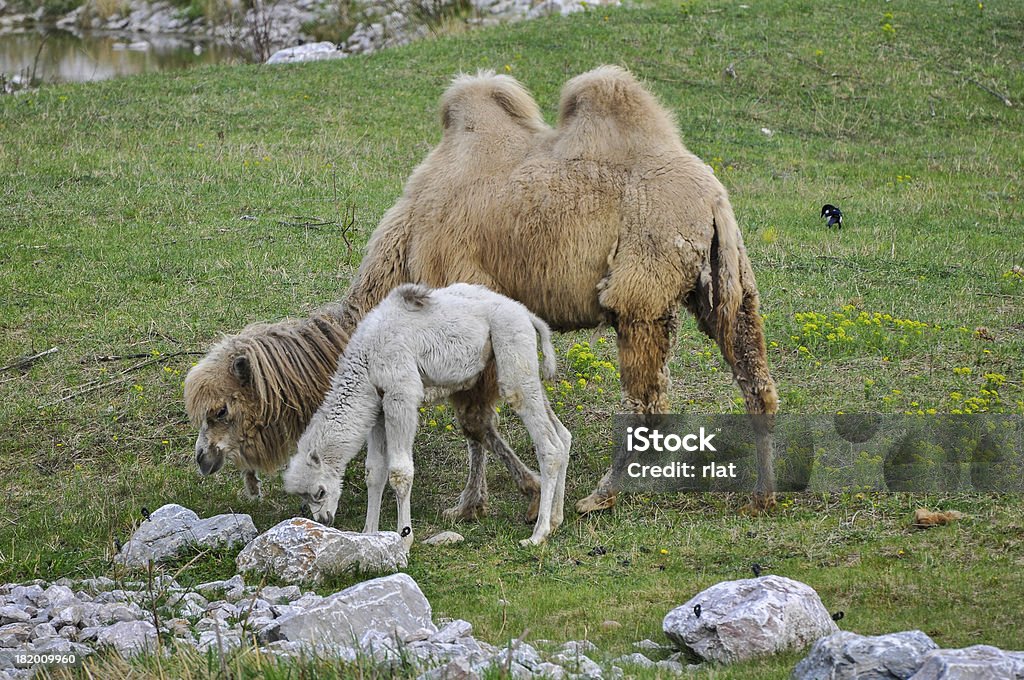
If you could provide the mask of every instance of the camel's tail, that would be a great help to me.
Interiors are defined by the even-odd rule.
[[[541,319],[534,314],[530,313],[531,322],[540,337],[543,360],[541,367],[543,378],[547,380],[553,379],[557,370],[556,356],[551,339],[551,332],[549,326]]]
[[[715,329],[715,334],[724,357],[730,364],[734,363],[736,345],[736,322],[744,301],[745,292],[744,279],[744,269],[749,269],[749,264],[739,228],[728,200],[724,194],[717,199],[713,208],[714,226],[715,230],[710,257],[710,281],[706,281],[710,300],[709,318],[704,319]]]

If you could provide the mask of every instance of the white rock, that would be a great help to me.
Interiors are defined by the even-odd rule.
[[[255,539],[238,554],[237,563],[239,571],[268,573],[288,582],[319,582],[326,576],[352,571],[367,573],[393,572],[407,565],[407,552],[401,537],[396,532],[380,532],[373,534],[340,531],[304,518],[293,518],[280,523]]]
[[[53,637],[35,641],[26,649],[29,653],[40,654],[68,654],[72,649],[72,643],[67,639],[63,637]]]
[[[1024,653],[1005,652],[995,647],[984,645],[977,645],[961,649],[946,649],[929,651],[922,658],[920,668],[908,680],[971,680],[975,679],[996,680],[1016,680],[1024,677]]]
[[[559,653],[551,656],[550,661],[561,666],[575,676],[583,678],[602,678],[602,671],[599,665],[587,656],[581,653],[577,654]]]
[[[0,607],[0,625],[5,625],[11,623],[26,622],[33,618],[23,608],[12,605]]]
[[[30,640],[35,627],[31,621],[8,624],[4,626],[0,626],[0,648],[12,648],[17,647]]]
[[[71,589],[63,585],[54,584],[44,590],[37,600],[38,606],[44,608],[51,608],[73,601],[77,601],[75,594]]]
[[[563,644],[559,651],[565,654],[587,654],[598,651],[598,647],[593,643],[588,640],[578,640],[574,641],[568,641]]]
[[[57,631],[55,627],[49,623],[43,623],[35,626],[31,634],[31,639],[40,639],[53,637],[57,636]]]
[[[877,680],[903,680],[914,674],[921,665],[923,656],[929,651],[937,649],[937,645],[923,632],[916,630],[877,636],[865,636],[847,631],[841,631],[816,641],[809,653],[796,667],[793,673],[793,680],[815,680],[823,677],[832,680],[854,680],[860,678],[873,678]]]
[[[241,646],[241,635],[237,632],[225,632],[218,629],[202,632],[199,637],[198,642],[196,646],[198,651],[204,653],[210,649],[219,651],[222,650],[226,654],[235,649]]]
[[[337,47],[333,42],[326,42],[311,43],[288,48],[277,51],[267,59],[266,64],[276,64],[293,63],[344,58],[348,55]]]
[[[472,624],[467,621],[461,620],[455,620],[446,624],[429,638],[432,642],[443,643],[453,643],[460,638],[469,637],[472,633]]]
[[[809,645],[820,638],[836,632],[837,627],[815,591],[808,585],[781,576],[769,575],[750,579],[722,582],[700,593],[685,604],[670,611],[663,620],[663,630],[672,642],[681,650],[708,661],[729,663]],[[702,614],[698,616],[693,609],[700,604]]]
[[[632,666],[646,668],[650,668],[655,666],[654,662],[644,655],[638,652],[634,652],[634,653],[618,657],[612,663],[620,665]]]
[[[441,546],[457,544],[465,541],[464,536],[456,532],[450,531],[445,531],[434,535],[422,541],[422,545]]]
[[[155,647],[157,632],[155,626],[147,621],[131,621],[129,622],[119,622],[100,631],[96,638],[96,646],[109,646],[114,648],[122,657],[129,658],[143,652],[150,651]]]
[[[633,647],[641,650],[650,651],[662,651],[670,649],[665,646],[649,639],[645,639],[640,641],[633,643]]]
[[[16,586],[10,590],[10,602],[16,606],[37,605],[44,591],[43,586],[36,584],[25,586]]]
[[[414,580],[406,574],[401,573],[360,583],[326,598],[306,611],[280,618],[278,632],[281,639],[303,643],[314,648],[339,649],[352,649],[369,630],[380,631],[385,634],[399,634],[423,628],[435,634],[438,630],[432,621],[431,606]]]
[[[118,563],[133,568],[145,568],[149,561],[158,562],[169,560],[191,550],[228,548],[251,541],[258,533],[250,516],[243,514],[223,514],[201,520],[194,512],[179,505],[168,504],[153,512],[140,526],[114,559]]]
[[[261,592],[261,596],[272,604],[287,604],[301,596],[301,590],[298,586],[292,585],[283,587],[271,586],[265,586]]]

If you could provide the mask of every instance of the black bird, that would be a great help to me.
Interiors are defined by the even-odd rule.
[[[762,572],[762,568],[759,563],[755,563],[751,565],[751,569],[753,573],[755,578],[759,577]]]
[[[702,608],[701,604],[697,603],[699,604],[695,604],[693,608],[693,612],[696,618],[701,618]]]
[[[843,214],[839,208],[830,204],[825,204],[821,210],[821,218],[827,218],[827,227],[835,226],[840,229],[842,228],[842,224]]]
[[[837,622],[842,620],[845,616],[845,611],[837,611],[831,615],[832,620]]]
[[[148,509],[144,506],[141,509],[141,513],[145,521],[150,519],[150,513]]]

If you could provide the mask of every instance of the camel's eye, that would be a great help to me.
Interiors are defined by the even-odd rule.
[[[215,415],[215,419],[219,420],[223,420],[226,418],[228,411],[226,404],[218,410]]]
[[[326,490],[324,486],[320,486],[316,494],[314,495],[313,500],[316,502],[321,502],[324,498],[326,494]]]

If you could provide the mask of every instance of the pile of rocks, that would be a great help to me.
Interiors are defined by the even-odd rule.
[[[681,673],[686,667],[675,657],[654,662],[648,655],[663,656],[670,650],[649,640],[636,644],[641,651],[613,660],[606,671],[592,657],[598,648],[588,641],[573,641],[560,645],[514,641],[501,648],[473,638],[471,623],[457,619],[435,624],[430,603],[412,578],[403,573],[366,581],[326,597],[291,586],[248,587],[240,576],[187,588],[168,577],[157,577],[151,586],[140,582],[117,583],[104,577],[74,583],[66,579],[50,584],[39,582],[0,586],[0,679],[29,677],[33,669],[16,666],[17,654],[77,654],[80,659],[107,648],[127,658],[157,650],[158,642],[166,648],[190,647],[202,652],[212,649],[229,653],[240,647],[258,648],[262,654],[288,657],[311,653],[327,658],[373,664],[382,668],[415,668],[425,680],[477,677],[499,667],[513,677],[582,678],[621,677],[624,668],[646,667]]]
[[[303,518],[288,519],[258,537],[250,516],[230,514],[202,519],[186,508],[168,504],[150,515],[114,559],[130,570],[181,557],[197,549],[213,550],[245,543],[236,560],[239,570],[293,583],[287,586],[248,587],[242,576],[186,587],[165,575],[120,584],[108,578],[0,585],[0,680],[30,676],[32,669],[18,667],[18,655],[90,655],[107,648],[125,657],[158,650],[160,645],[226,652],[258,648],[263,654],[287,657],[308,654],[413,674],[424,680],[475,679],[494,673],[515,678],[619,678],[638,668],[668,676],[698,668],[687,661],[727,664],[814,645],[792,674],[795,680],[852,680],[869,677],[881,680],[950,680],[970,677],[1024,680],[1024,652],[1008,652],[982,645],[960,649],[941,649],[920,630],[872,637],[839,630],[815,591],[809,585],[775,575],[717,583],[668,613],[662,623],[671,647],[647,639],[634,645],[637,651],[602,663],[598,648],[587,640],[563,643],[515,640],[500,648],[473,637],[471,623],[460,619],[434,623],[431,605],[410,575],[399,573],[370,580],[324,597],[293,584],[314,583],[337,573],[394,571],[405,566],[408,556],[401,537],[393,532],[365,535],[335,530]],[[448,531],[423,542],[440,546],[457,544],[463,537]]]
[[[344,58],[356,54],[367,54],[382,49],[407,44],[429,34],[429,28],[419,17],[424,16],[422,5],[433,4],[431,0],[408,0],[390,1],[370,0],[363,4],[360,11],[366,20],[358,24],[344,43],[336,45],[328,42],[302,44],[275,52],[267,61],[271,64]],[[545,16],[566,15],[585,10],[589,7],[619,6],[620,0],[493,0],[471,0],[473,15],[466,20],[469,25],[484,26]]]
[[[263,0],[244,12],[239,4],[236,16],[227,16],[217,22],[188,15],[180,4],[164,0],[128,0],[121,10],[107,16],[100,16],[89,1],[57,19],[56,26],[72,32],[84,29],[133,35],[137,44],[145,46],[149,39],[139,41],[138,36],[185,35],[243,45],[253,45],[255,35],[274,52],[267,63],[281,63],[341,58],[406,44],[429,34],[428,16],[437,15],[442,6],[455,0],[356,0],[345,11],[362,19],[343,43],[312,42],[313,38],[304,32],[304,28],[319,22],[336,10],[341,0]],[[619,4],[619,0],[470,0],[472,15],[465,20],[468,25],[488,25],[552,15],[565,15],[595,7]],[[25,27],[44,22],[44,9],[29,13],[4,15],[0,6],[0,31]]]

